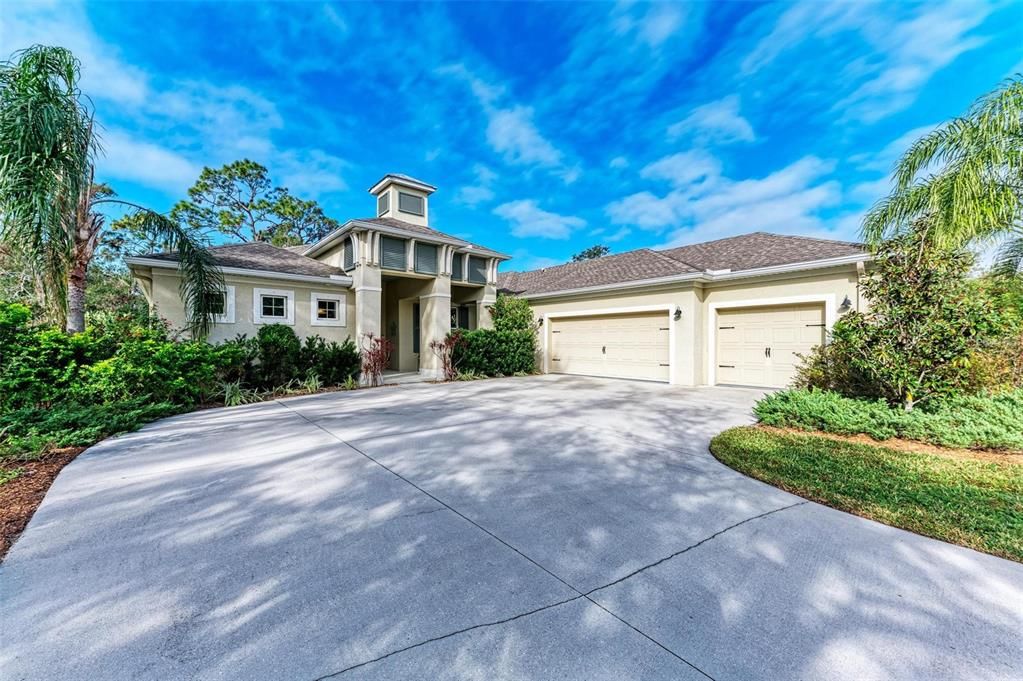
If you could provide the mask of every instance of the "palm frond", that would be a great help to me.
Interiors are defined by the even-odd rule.
[[[79,62],[67,49],[57,47],[35,46],[15,54],[11,61],[0,64],[0,242],[14,245],[40,273],[50,307],[63,311],[66,299],[66,276],[73,254],[73,233],[69,231],[66,216],[72,214],[88,178],[97,147],[90,108],[78,89]]]
[[[965,116],[952,120],[916,141],[898,162],[894,171],[894,189],[890,195],[873,206],[865,218],[862,227],[864,238],[873,245],[925,222],[928,236],[935,244],[947,247],[989,243],[1014,228],[1023,217],[1023,77],[1007,80],[1000,88],[978,100]]]
[[[212,328],[216,314],[217,294],[223,292],[225,287],[222,271],[202,240],[193,232],[168,217],[129,202],[117,199],[98,199],[95,204],[114,203],[136,210],[135,217],[131,222],[133,229],[145,233],[162,248],[176,253],[178,257],[180,279],[179,292],[188,316],[189,330],[194,338],[205,338]]]
[[[1001,246],[996,254],[994,266],[994,272],[1002,276],[1023,276],[1023,229],[1017,231],[1016,235],[1006,240]]]

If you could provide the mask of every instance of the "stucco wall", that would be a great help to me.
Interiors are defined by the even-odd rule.
[[[669,309],[679,308],[682,313],[679,320],[670,319],[674,330],[672,354],[672,382],[681,385],[702,385],[708,382],[709,348],[713,341],[711,328],[718,308],[743,304],[759,305],[799,301],[819,301],[830,309],[829,326],[844,310],[840,307],[844,299],[849,297],[851,310],[858,309],[857,272],[854,264],[799,274],[703,284],[688,283],[642,291],[588,294],[584,296],[529,301],[538,318],[566,313],[626,311],[664,307],[667,321]],[[541,332],[541,342],[550,347],[550,324],[545,324]],[[545,370],[546,358],[541,367]]]
[[[235,338],[239,333],[253,337],[262,325],[253,321],[253,289],[258,288],[293,291],[294,309],[292,328],[301,339],[315,334],[329,340],[342,341],[353,334],[355,319],[354,297],[348,288],[326,284],[301,283],[283,280],[225,275],[225,284],[234,287],[234,323],[216,323],[207,340],[214,343]],[[152,302],[158,315],[168,320],[174,330],[179,330],[187,328],[185,311],[178,290],[178,275],[172,271],[162,272],[154,269],[152,276]],[[312,325],[311,295],[315,292],[341,296],[346,312],[343,326],[330,326]]]

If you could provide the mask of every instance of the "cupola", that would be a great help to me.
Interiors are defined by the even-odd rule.
[[[436,190],[434,186],[403,174],[387,174],[368,190],[376,199],[376,218],[391,218],[419,225],[428,226],[429,211],[428,206],[429,196]]]

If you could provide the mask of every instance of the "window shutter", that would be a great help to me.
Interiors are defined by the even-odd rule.
[[[486,283],[487,279],[486,269],[487,263],[485,258],[474,256],[469,257],[468,277],[469,281],[475,283]]]
[[[431,274],[437,274],[437,269],[438,249],[436,245],[421,243],[417,242],[415,246],[415,271],[420,273]]]
[[[351,238],[349,238],[344,242],[343,253],[343,269],[347,271],[353,268],[354,264],[354,246]]]
[[[389,199],[390,193],[386,192],[378,197],[378,217],[389,211]]]
[[[465,277],[463,270],[464,260],[464,255],[460,253],[455,253],[452,260],[452,280],[459,281],[463,281]]]
[[[422,216],[425,214],[424,205],[424,200],[422,197],[402,192],[399,192],[399,211],[411,214]]]
[[[382,268],[397,270],[407,270],[406,255],[406,240],[382,236],[380,240],[381,259],[380,263]]]

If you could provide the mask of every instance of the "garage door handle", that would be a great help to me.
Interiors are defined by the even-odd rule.
[[[771,356],[771,349],[770,347],[766,347],[765,350],[765,357],[770,358]]]
[[[602,354],[606,354],[606,346],[602,346]]]
[[[718,365],[718,368],[735,368],[735,365]]]

